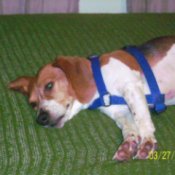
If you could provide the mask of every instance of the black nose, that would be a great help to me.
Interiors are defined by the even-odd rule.
[[[43,126],[49,125],[49,113],[45,111],[41,110],[38,116],[36,122],[37,120],[37,123]]]

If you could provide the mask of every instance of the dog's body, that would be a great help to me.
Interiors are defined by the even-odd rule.
[[[107,107],[100,107],[100,110],[113,119],[122,130],[124,141],[114,155],[114,159],[119,160],[127,160],[133,157],[140,159],[146,159],[150,151],[152,151],[156,149],[157,142],[154,136],[155,129],[151,119],[151,117],[145,97],[145,95],[150,93],[148,85],[142,72],[139,66],[133,57],[122,49],[108,54],[104,54],[100,58],[102,75],[107,88],[110,94],[113,94],[123,96],[128,105],[114,105]],[[49,64],[43,67],[39,72],[36,77],[22,77],[10,83],[10,88],[21,92],[25,94],[29,97],[29,101],[39,112],[38,118],[37,120],[40,125],[49,126],[63,127],[65,122],[69,120],[77,114],[80,110],[87,109],[92,102],[99,96],[92,73],[90,61],[86,59],[77,57],[61,57],[52,64]],[[168,36],[154,39],[138,47],[144,54],[152,68],[161,92],[165,94],[165,105],[175,105],[175,36]]]

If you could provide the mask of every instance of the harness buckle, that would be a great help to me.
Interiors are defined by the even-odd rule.
[[[108,93],[104,95],[103,96],[102,98],[104,106],[107,107],[111,105],[111,101],[110,96],[112,96]]]

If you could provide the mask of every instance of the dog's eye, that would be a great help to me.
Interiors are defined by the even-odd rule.
[[[54,83],[52,82],[50,82],[46,84],[44,89],[45,91],[49,91],[52,90],[52,89],[54,85]]]

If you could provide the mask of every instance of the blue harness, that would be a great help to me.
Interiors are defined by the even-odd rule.
[[[142,53],[137,48],[133,46],[130,46],[125,48],[125,52],[126,51],[132,55],[136,60],[142,69],[143,72],[147,81],[151,94],[145,96],[148,104],[151,105],[151,108],[158,113],[163,112],[166,108],[165,103],[164,105],[165,99],[164,94],[161,93],[157,83],[154,75],[147,61]],[[127,103],[124,98],[119,96],[113,95],[110,94],[106,88],[101,72],[101,68],[99,58],[100,57],[95,55],[90,57],[91,65],[95,81],[99,95],[99,98],[95,99],[91,105],[90,104],[89,109],[95,109],[103,106],[107,107],[111,105],[127,105]]]

